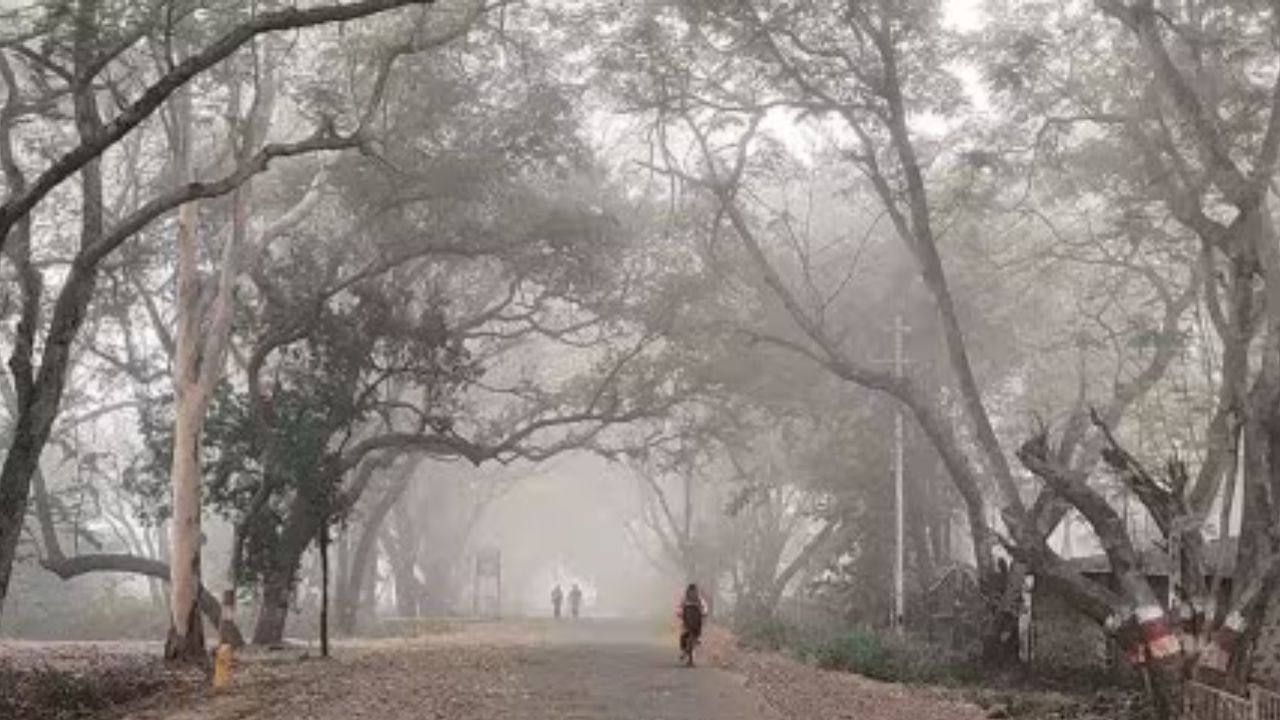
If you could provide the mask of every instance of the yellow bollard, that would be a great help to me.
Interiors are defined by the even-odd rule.
[[[233,662],[233,650],[231,644],[223,642],[219,644],[215,652],[213,680],[213,686],[215,690],[223,690],[230,686]]]
[[[235,596],[234,589],[228,589],[223,593],[219,627],[219,641],[214,658],[213,687],[216,691],[226,689],[230,685],[233,666],[233,648],[229,640],[229,628],[234,618]]]

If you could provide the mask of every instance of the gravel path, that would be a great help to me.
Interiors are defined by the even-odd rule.
[[[165,694],[110,717],[114,720],[349,720],[487,719],[556,720],[818,720],[843,717],[871,720],[912,717],[924,720],[969,720],[982,714],[912,690],[845,682],[799,665],[773,666],[764,656],[736,653],[725,643],[708,642],[705,664],[691,670],[677,664],[674,643],[667,629],[636,623],[586,621],[579,623],[506,623],[473,627],[456,634],[426,639],[337,645],[334,660],[300,660],[295,656],[245,657],[232,691],[215,695],[204,690]],[[833,697],[796,701],[809,693],[833,694],[838,688],[841,708],[832,708]]]

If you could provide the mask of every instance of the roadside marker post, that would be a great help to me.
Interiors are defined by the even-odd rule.
[[[235,593],[234,589],[228,589],[223,593],[219,621],[219,642],[215,651],[214,662],[213,684],[214,690],[223,690],[230,686],[233,667],[233,646],[230,640],[230,627],[234,621]]]

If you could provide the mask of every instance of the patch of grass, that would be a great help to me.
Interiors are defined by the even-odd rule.
[[[783,652],[814,666],[828,670],[854,673],[880,681],[941,687],[989,712],[991,717],[1017,718],[1022,720],[1063,719],[1147,718],[1143,694],[1131,676],[1101,667],[1090,669],[1055,667],[1042,664],[996,669],[983,666],[979,658],[910,636],[901,637],[889,631],[865,627],[849,627],[831,633],[795,627],[775,619],[750,621],[737,625],[738,644],[749,649]]]
[[[797,627],[776,619],[755,619],[739,624],[736,630],[740,644],[750,649],[784,652],[823,669],[856,673],[874,679],[890,682],[947,686],[951,687],[990,683],[993,674],[976,657],[908,635],[900,636],[889,631],[862,626],[854,626],[835,631],[822,631]]]
[[[1041,690],[986,688],[970,687],[963,690],[962,697],[987,712],[989,716],[1035,720],[1047,719],[1060,720],[1105,720],[1109,719],[1140,720],[1153,720],[1152,712],[1141,691],[1112,688],[1103,688],[1090,693],[1071,694]]]
[[[824,669],[854,672],[871,678],[883,680],[896,680],[892,661],[889,650],[879,636],[872,632],[862,629],[858,629],[820,640],[809,649],[812,659],[817,666]]]
[[[808,638],[805,643],[797,648],[803,658],[824,669],[852,672],[874,679],[892,682],[954,686],[979,681],[983,674],[974,658],[931,643],[863,627],[855,627],[833,634]]]
[[[790,649],[805,642],[802,637],[802,631],[776,618],[756,618],[738,622],[733,629],[741,645],[750,649],[776,651]]]
[[[465,627],[465,622],[457,619],[449,618],[389,618],[380,620],[375,624],[371,625],[362,635],[374,638],[402,638],[423,637],[446,634],[459,631]]]

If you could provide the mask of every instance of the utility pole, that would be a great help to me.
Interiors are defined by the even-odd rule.
[[[904,589],[904,557],[905,553],[904,520],[904,420],[900,403],[895,405],[894,448],[895,516],[894,595],[892,626],[896,633],[900,635],[904,633],[905,604]],[[903,339],[905,328],[900,314],[894,318],[894,373],[897,378],[903,377],[904,365]]]
[[[322,523],[318,542],[320,555],[322,584],[321,591],[320,630],[321,656],[327,659],[330,655],[329,648],[329,631],[328,622],[329,600],[329,560],[328,551],[330,540],[329,518],[327,514]]]

